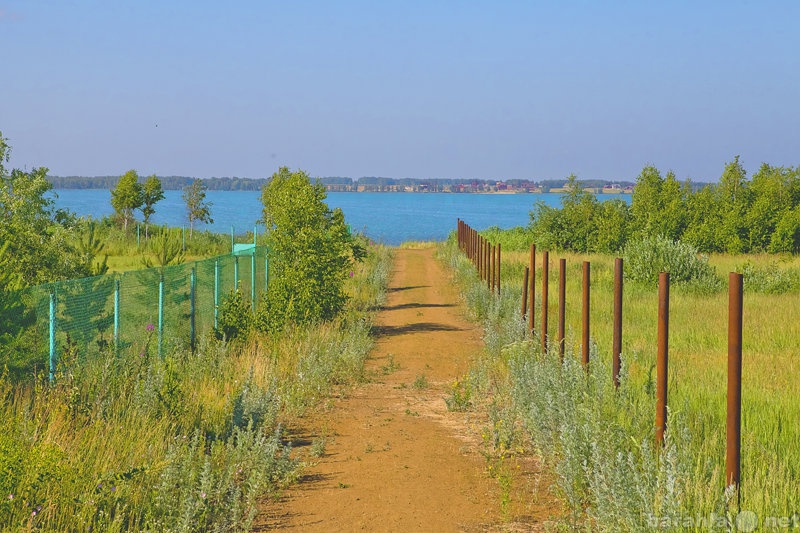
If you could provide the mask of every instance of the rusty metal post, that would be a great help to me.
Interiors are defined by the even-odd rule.
[[[535,323],[534,319],[535,315],[535,267],[536,245],[531,243],[530,252],[530,260],[529,264],[530,274],[529,301],[529,308],[530,310],[528,318],[528,329],[532,336],[535,328]]]
[[[549,259],[549,255],[548,251],[544,251],[542,255],[542,305],[541,328],[541,342],[543,354],[547,352],[547,341],[548,319],[548,293]]]
[[[741,482],[740,472],[741,458],[741,390],[742,368],[742,337],[743,315],[743,275],[732,271],[729,275],[728,359],[726,457],[726,486],[734,485],[738,488]]]
[[[559,275],[558,298],[558,307],[559,311],[558,320],[557,343],[558,343],[560,359],[563,361],[565,350],[565,296],[566,274],[566,258],[559,258]]]
[[[657,446],[664,446],[664,434],[666,429],[667,413],[668,358],[669,307],[669,273],[661,272],[659,276],[658,303],[658,328],[656,376],[656,414],[655,433]]]
[[[586,370],[589,371],[590,347],[590,261],[583,261],[583,287],[582,310],[582,362]]]
[[[496,287],[496,270],[497,266],[496,261],[496,245],[491,245],[490,250],[490,258],[489,256],[490,270],[489,275],[491,279],[491,290],[493,294]]]
[[[496,281],[497,293],[499,297],[501,290],[501,243],[498,243],[496,247],[496,254],[495,269]]]
[[[616,258],[614,265],[614,285],[613,308],[612,357],[612,372],[614,387],[618,388],[620,384],[621,356],[622,346],[622,304],[623,282],[623,258]]]
[[[478,272],[479,279],[483,280],[483,272],[484,274],[483,265],[483,260],[482,256],[483,246],[483,240],[478,234],[477,239],[477,245],[476,251],[477,249],[476,260],[476,268]]]
[[[524,271],[522,292],[521,315],[524,321],[525,320],[527,311],[528,295],[529,273],[530,268],[526,266]]]
[[[486,277],[487,289],[492,289],[492,279],[490,275],[491,273],[491,245],[487,243],[485,253],[486,269]]]

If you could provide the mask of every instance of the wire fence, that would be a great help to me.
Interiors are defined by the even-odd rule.
[[[193,348],[198,337],[209,333],[217,326],[219,305],[230,292],[238,288],[254,309],[267,287],[269,266],[266,246],[237,245],[233,253],[182,264],[50,283],[24,289],[8,298],[9,303],[3,311],[0,350],[6,352],[4,358],[10,366],[29,366],[31,362],[42,363],[49,367],[50,379],[54,378],[60,354],[69,351],[84,359],[112,350],[119,355],[153,353],[162,356],[169,351]]]

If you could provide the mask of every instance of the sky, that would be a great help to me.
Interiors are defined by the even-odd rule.
[[[800,1],[445,1],[215,1],[0,0],[0,131],[12,147],[10,168],[48,167],[52,175],[119,175],[132,168],[145,175],[268,177],[281,166],[304,170],[313,176],[379,176],[397,178],[561,179],[572,173],[584,179],[634,180],[646,164],[697,181],[714,181],[737,154],[750,174],[762,164],[793,167],[800,163]]]

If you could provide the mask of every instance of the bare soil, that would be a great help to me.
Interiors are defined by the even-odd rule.
[[[503,490],[491,472],[480,430],[487,424],[484,412],[449,413],[444,400],[454,379],[465,376],[473,356],[482,348],[481,329],[465,319],[456,294],[431,249],[401,250],[396,251],[395,267],[386,304],[379,312],[376,323],[376,345],[366,365],[368,381],[330,400],[328,407],[301,420],[302,427],[291,430],[296,452],[311,464],[298,482],[275,501],[265,501],[256,522],[256,531],[278,530],[299,531],[438,531],[540,531],[559,505],[550,493],[538,460],[530,456],[514,457],[512,489]],[[324,452],[319,458],[312,455],[313,443],[325,441]]]

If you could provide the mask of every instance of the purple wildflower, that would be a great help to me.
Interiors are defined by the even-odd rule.
[[[146,329],[148,332],[152,332],[155,329],[153,324],[152,323],[148,323],[150,324],[147,324]]]

